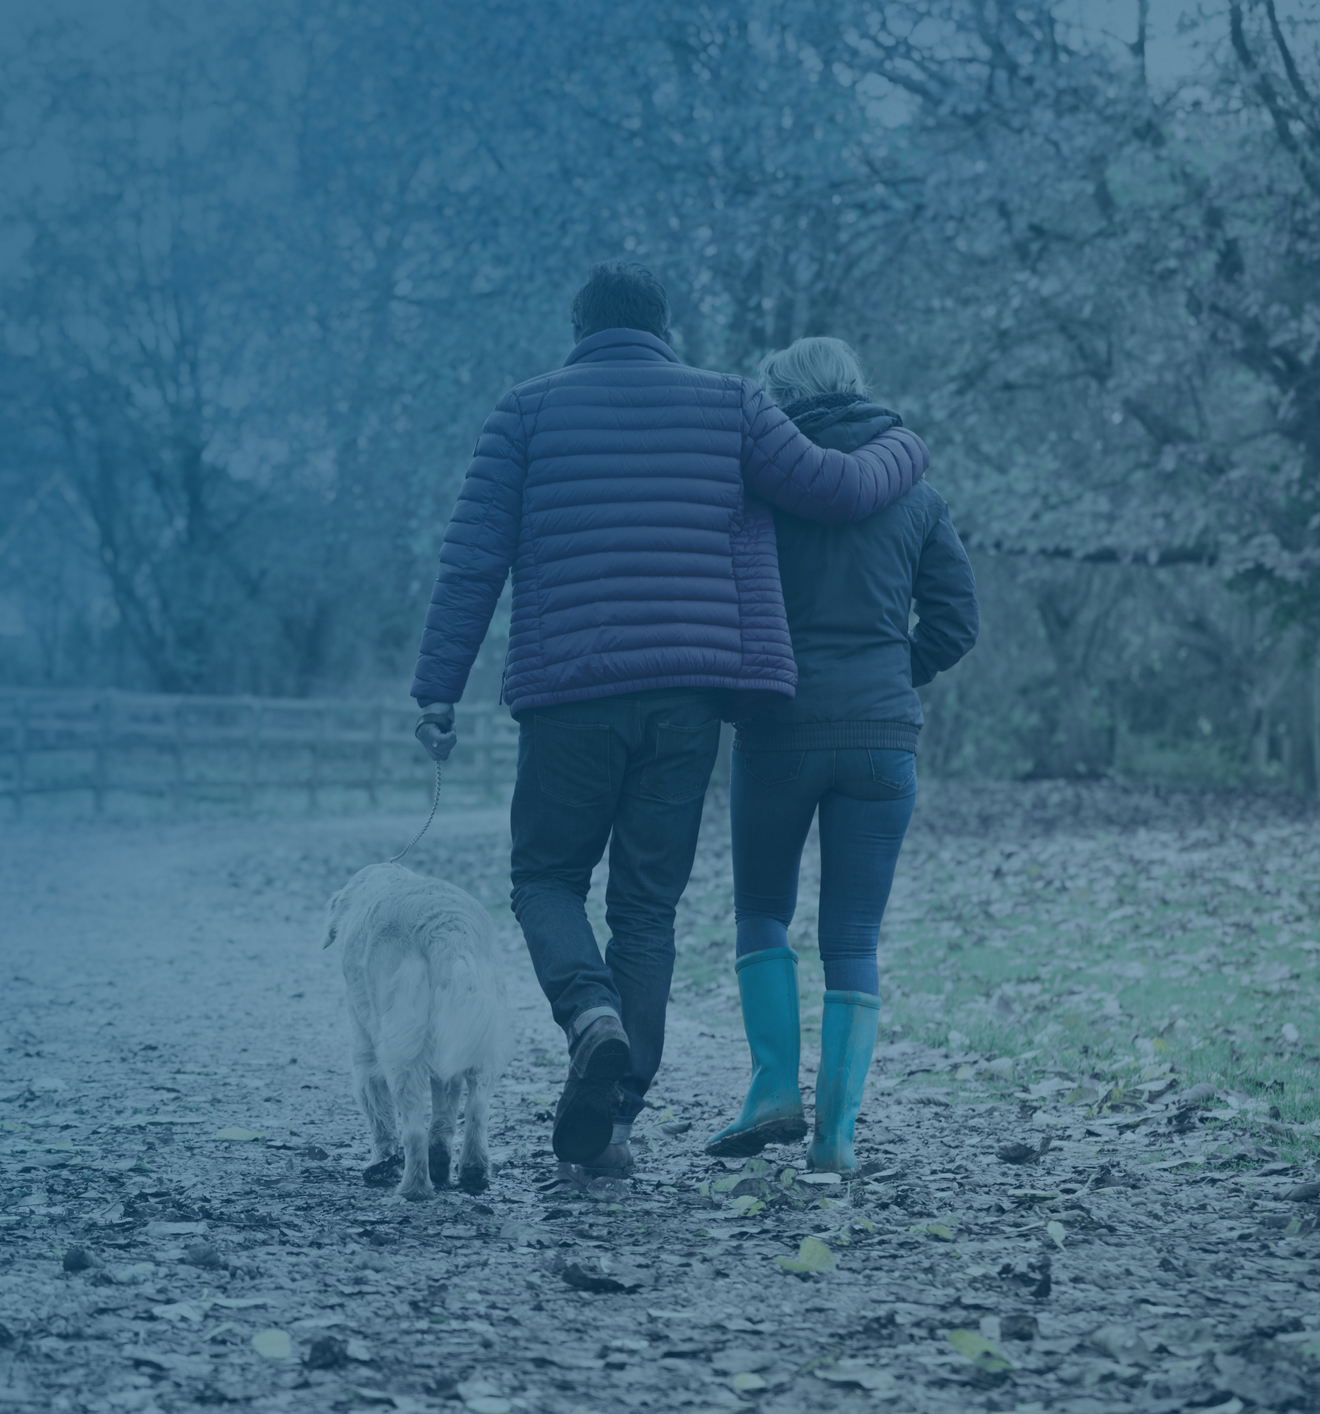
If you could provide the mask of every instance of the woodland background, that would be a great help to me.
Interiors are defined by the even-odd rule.
[[[561,362],[571,344],[566,305],[591,260],[627,254],[652,265],[670,289],[676,350],[688,362],[751,374],[761,354],[802,334],[835,333],[861,350],[878,394],[923,434],[982,586],[984,637],[970,660],[927,692],[926,770],[958,777],[1113,776],[1176,784],[1274,784],[1320,794],[1320,21],[1302,4],[1069,3],[551,0],[466,6],[393,0],[236,0],[227,6],[24,4],[0,22],[0,686],[403,698],[447,516],[480,424],[505,387]],[[504,645],[498,618],[468,696],[494,700]]]

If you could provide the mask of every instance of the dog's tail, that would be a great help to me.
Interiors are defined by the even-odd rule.
[[[415,953],[404,953],[390,976],[382,1000],[379,1052],[388,1069],[401,1069],[418,1064],[425,1059],[431,1030],[431,1012],[434,996],[426,961]]]
[[[483,964],[461,953],[454,961],[448,985],[441,988],[437,999],[435,1068],[441,1076],[452,1077],[475,1067],[498,1074],[505,1062],[507,1019],[499,990],[490,978],[480,976]]]

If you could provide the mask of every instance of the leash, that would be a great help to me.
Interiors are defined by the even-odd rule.
[[[399,861],[414,847],[426,832],[433,821],[437,812],[442,780],[442,770],[440,761],[435,761],[435,783],[430,812],[426,821],[410,842],[397,854],[387,861],[392,864]]]

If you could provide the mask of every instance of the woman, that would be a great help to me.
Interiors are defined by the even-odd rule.
[[[708,1142],[708,1154],[750,1156],[769,1143],[798,1141],[807,1130],[798,1084],[799,1042],[797,955],[788,945],[802,850],[813,816],[820,810],[821,885],[818,934],[826,984],[814,1130],[807,1161],[815,1171],[850,1172],[855,1166],[852,1137],[879,1024],[878,933],[916,793],[915,751],[923,717],[916,689],[959,661],[976,642],[978,614],[972,570],[941,497],[923,481],[898,502],[862,523],[826,527],[776,512],[780,570],[798,677],[796,696],[737,726],[731,792],[738,982],[754,1075],[739,1119]],[[759,376],[767,392],[807,436],[822,446],[849,452],[902,420],[870,400],[857,356],[834,338],[805,338],[763,360]],[[920,621],[908,631],[913,604]]]

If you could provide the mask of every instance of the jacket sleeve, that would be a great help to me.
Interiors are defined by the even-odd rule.
[[[967,554],[952,524],[948,506],[941,502],[941,510],[924,541],[912,592],[919,621],[910,633],[912,686],[921,687],[962,659],[975,645],[979,629],[979,612],[974,577]]]
[[[922,439],[906,428],[894,427],[850,454],[821,448],[805,436],[757,384],[744,379],[742,466],[747,487],[775,506],[804,519],[827,525],[862,520],[895,502],[923,477],[930,458]]]
[[[516,553],[521,520],[522,497],[527,468],[522,419],[516,393],[510,392],[491,413],[483,428],[442,543],[438,573],[427,614],[411,695],[419,701],[456,703],[460,699]]]

